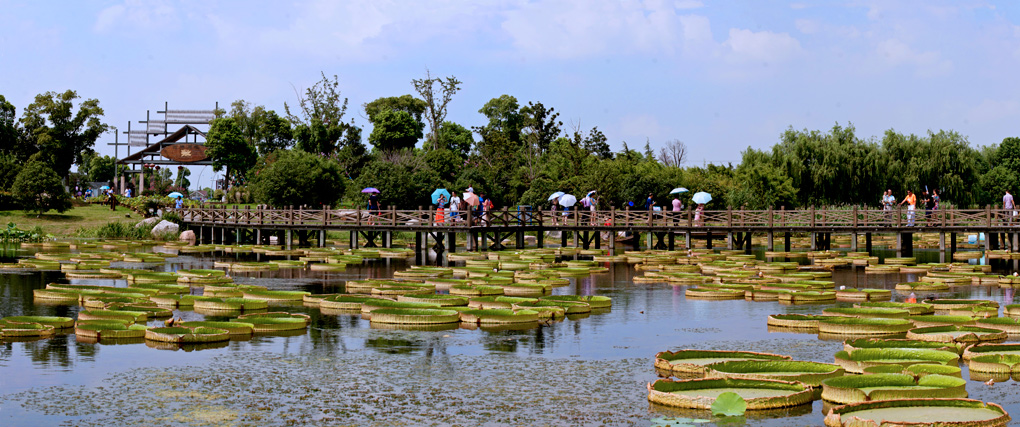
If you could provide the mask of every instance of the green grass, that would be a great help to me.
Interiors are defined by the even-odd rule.
[[[39,216],[19,210],[12,210],[0,211],[0,222],[4,223],[11,222],[15,223],[19,229],[28,230],[40,227],[44,233],[59,237],[76,237],[78,229],[95,229],[110,223],[129,225],[132,227],[143,218],[139,215],[123,207],[118,207],[115,211],[111,211],[108,206],[96,205],[86,205],[88,206],[75,207],[63,213],[56,213],[52,211]]]

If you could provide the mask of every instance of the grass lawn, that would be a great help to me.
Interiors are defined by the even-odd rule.
[[[137,214],[122,206],[118,206],[116,211],[111,211],[108,206],[96,205],[86,205],[88,206],[75,207],[61,214],[54,211],[50,211],[38,217],[33,213],[27,213],[21,210],[5,211],[0,211],[0,224],[4,225],[9,222],[15,223],[18,228],[24,230],[30,230],[37,226],[41,227],[43,232],[58,237],[73,237],[76,230],[82,227],[93,228],[112,222],[121,222],[134,224],[143,219],[141,215]]]

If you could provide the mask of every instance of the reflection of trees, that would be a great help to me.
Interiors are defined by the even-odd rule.
[[[44,339],[39,341],[29,342],[24,344],[28,357],[38,366],[52,366],[69,367],[73,366],[73,361],[70,354],[70,348],[69,344],[74,338],[69,335],[67,336],[60,336],[49,339]],[[95,347],[90,345],[85,345],[91,347]]]
[[[430,336],[423,344],[424,349],[423,356],[413,367],[413,372],[418,375],[425,375],[430,376],[434,374],[448,375],[452,375],[455,371],[447,353],[446,344],[445,340],[440,336]]]

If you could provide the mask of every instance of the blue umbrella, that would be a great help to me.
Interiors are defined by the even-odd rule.
[[[431,194],[432,204],[438,203],[440,196],[445,196],[445,201],[449,202],[451,195],[449,191],[445,189],[437,189]]]
[[[677,187],[679,188],[675,188],[668,194],[677,194],[682,193],[690,191],[689,190],[683,187]]]
[[[377,189],[373,187],[369,187],[362,190],[361,193],[379,193],[381,192]]]
[[[109,190],[110,188],[111,187],[105,185],[101,187],[100,186],[100,190]]]
[[[172,192],[166,197],[175,198],[173,199],[179,198],[183,198],[183,194],[180,193],[175,191],[176,192]]]
[[[706,204],[712,200],[711,194],[704,192],[698,192],[693,195],[692,198],[693,201],[698,204]]]
[[[546,200],[549,201],[551,201],[564,195],[565,195],[565,193],[561,191],[558,191],[549,196],[550,197]]]

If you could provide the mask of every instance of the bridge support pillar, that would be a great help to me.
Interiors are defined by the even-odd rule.
[[[448,246],[447,248],[449,253],[454,253],[456,248],[456,233],[451,231],[447,233]]]
[[[734,234],[732,231],[728,231],[730,232],[727,232],[727,249],[729,250],[733,250],[734,248]]]
[[[354,230],[350,231],[350,249],[358,249],[359,245],[358,244],[359,235],[357,230]]]
[[[856,232],[852,232],[851,234],[850,249],[851,252],[856,252],[858,249],[858,233]]]
[[[487,251],[489,246],[487,242],[487,232],[483,231],[479,233],[480,241],[480,247],[479,245],[480,250],[484,252]]]
[[[1011,251],[1016,252],[1020,246],[1020,235],[1017,234],[1019,233],[1010,233],[1011,237],[1011,248],[1010,246]]]
[[[516,248],[519,249],[523,249],[525,246],[525,237],[524,232],[520,231],[519,231],[515,233],[516,237]]]
[[[767,234],[767,241],[766,245],[767,251],[774,251],[774,232],[772,231],[768,231]]]
[[[997,235],[993,233],[985,233],[985,251],[994,249],[995,248],[993,247],[998,245],[993,245],[993,236]]]
[[[292,248],[293,233],[292,230],[288,229],[285,233],[286,246],[286,250],[291,250]]]
[[[707,249],[712,250],[713,246],[712,232],[710,231],[707,232],[706,233],[706,241]]]
[[[541,249],[542,248],[544,248],[544,240],[545,232],[543,229],[539,229],[537,233],[536,232],[537,243],[537,247]]]
[[[689,230],[685,232],[685,248],[689,250],[692,249],[692,236],[690,231]]]
[[[789,232],[785,232],[784,235],[784,251],[786,252],[790,252],[791,250],[791,233]]]
[[[594,243],[595,249],[601,250],[601,231],[595,230],[597,231],[594,231],[595,235],[594,236]]]
[[[568,245],[568,240],[567,236],[566,231],[562,230],[560,230],[561,243],[560,247],[567,247]]]
[[[578,248],[580,247],[579,242],[579,232],[575,230],[576,231],[572,231],[572,240],[573,246],[574,248]]]
[[[748,255],[752,254],[752,234],[751,232],[747,232],[746,234],[745,232],[744,243],[744,253]]]
[[[415,232],[415,260],[416,264],[422,264],[423,256],[422,247],[423,249],[422,232]]]
[[[325,247],[326,231],[324,230],[319,230],[318,237],[317,246],[321,248]]]
[[[673,232],[668,232],[668,243],[667,243],[669,252],[670,251],[674,251],[675,249],[675,236]]]
[[[908,257],[913,255],[913,240],[912,233],[908,232],[897,233],[897,250],[900,256],[904,256]]]
[[[610,231],[609,253],[611,256],[615,256],[616,252],[616,244],[617,232],[613,230]]]
[[[654,233],[650,231],[646,234],[646,246],[649,250],[653,249],[655,245],[654,238]]]
[[[872,233],[868,232],[870,233],[865,233],[865,250],[870,256],[870,254],[872,250]]]
[[[957,249],[957,236],[955,232],[951,233],[950,234],[950,254],[955,253]]]
[[[257,229],[255,230],[256,240],[256,244],[261,244],[262,242],[262,231],[261,229]]]
[[[634,250],[640,250],[640,233],[635,231],[634,233],[633,231],[633,238],[632,245]]]
[[[820,233],[812,232],[810,234],[810,251],[814,251],[818,250],[818,240],[819,236],[817,235]]]
[[[944,232],[940,232],[939,235],[939,248],[940,252],[944,252],[946,249],[946,233]]]

